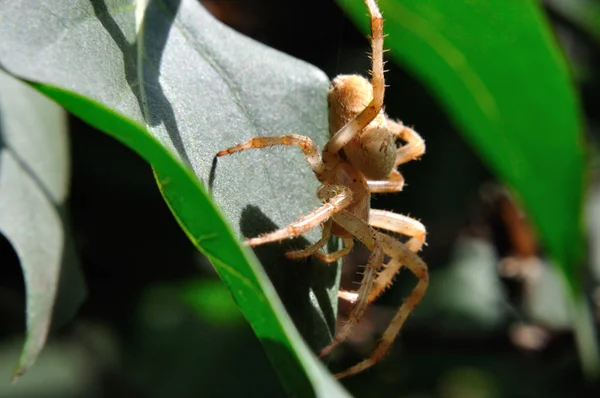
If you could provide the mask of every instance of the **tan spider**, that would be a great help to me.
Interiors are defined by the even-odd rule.
[[[428,285],[428,273],[426,265],[415,253],[420,251],[425,242],[425,227],[414,219],[387,211],[370,209],[371,193],[397,192],[402,190],[404,183],[402,175],[396,170],[396,166],[420,157],[425,151],[424,141],[414,130],[387,118],[382,108],[385,88],[383,63],[383,19],[375,0],[364,0],[371,14],[372,82],[358,75],[340,75],[332,81],[328,94],[330,139],[320,156],[318,149],[310,138],[294,134],[277,137],[258,137],[218,153],[222,156],[248,149],[280,145],[300,147],[317,178],[322,184],[316,193],[324,203],[319,209],[284,228],[246,241],[246,245],[255,246],[298,236],[321,224],[323,228],[322,239],[305,249],[286,253],[287,258],[299,259],[312,255],[328,263],[335,261],[351,252],[355,238],[362,242],[371,252],[358,292],[340,291],[339,297],[352,303],[349,321],[339,330],[331,343],[321,351],[320,356],[326,355],[347,338],[364,313],[368,305],[390,286],[396,274],[404,265],[420,279],[410,295],[402,304],[370,357],[336,376],[340,378],[360,372],[378,362],[387,352],[407,317],[424,295]],[[325,255],[319,251],[328,241],[332,234],[343,239],[344,249]],[[403,243],[379,231],[375,227],[411,237]],[[395,143],[398,137],[406,143],[398,149]],[[391,259],[388,263],[383,263],[385,254]]]

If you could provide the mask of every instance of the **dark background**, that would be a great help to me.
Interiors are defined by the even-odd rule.
[[[509,195],[491,175],[449,121],[432,94],[401,67],[389,61],[387,74],[386,113],[413,126],[426,138],[427,154],[420,160],[401,167],[408,185],[401,194],[376,197],[372,206],[415,216],[427,226],[429,234],[423,256],[432,271],[430,291],[383,362],[365,372],[342,382],[354,396],[451,397],[533,397],[598,396],[595,384],[584,381],[575,349],[573,335],[565,319],[560,283],[538,247],[534,234]],[[136,154],[78,120],[71,117],[72,187],[68,209],[78,252],[90,295],[74,320],[53,332],[47,350],[17,389],[0,383],[0,397],[172,397],[285,396],[284,392],[260,344],[231,301],[209,264],[200,256],[177,225],[158,192],[150,168]],[[332,77],[342,73],[367,73],[369,44],[334,2],[314,0],[291,2],[279,0],[205,1],[205,5],[224,23],[272,47],[315,65]],[[598,88],[599,44],[575,23],[551,8],[548,14],[571,61],[584,106],[589,141],[595,142],[593,127],[598,124]],[[0,370],[16,362],[24,324],[24,287],[18,260],[7,241],[0,241]],[[414,280],[403,272],[394,287],[370,308],[356,335],[333,355],[329,367],[338,371],[367,355]],[[205,316],[198,316],[185,299],[186,284],[201,284],[213,293],[213,312],[205,308]],[[358,248],[344,266],[344,285],[356,276],[355,265],[364,262],[365,252]],[[600,265],[591,263],[591,275]],[[597,287],[590,283],[590,298]]]

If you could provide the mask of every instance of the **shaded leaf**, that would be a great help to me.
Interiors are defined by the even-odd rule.
[[[62,109],[25,84],[0,71],[0,230],[12,244],[19,257],[25,280],[27,295],[27,338],[15,377],[21,374],[33,364],[44,345],[49,330],[59,282],[69,281],[68,294],[63,297],[69,301],[61,304],[61,321],[71,317],[85,295],[83,284],[62,215],[62,207],[68,193],[69,175],[68,144],[66,130],[66,117]]]
[[[215,154],[220,150],[256,135],[277,135],[294,132],[311,136],[320,146],[328,139],[325,94],[328,82],[323,73],[306,64],[254,42],[221,25],[193,0],[152,1],[148,2],[71,0],[54,3],[51,10],[34,1],[2,3],[0,13],[13,16],[0,24],[0,64],[16,76],[39,83],[37,88],[92,125],[112,135],[135,150],[153,166],[164,197],[187,235],[211,261],[267,350],[288,391],[299,396],[337,396],[345,393],[306,347],[294,328],[263,269],[252,254],[242,249],[232,231],[238,236],[252,236],[286,224],[319,205],[315,193],[317,182],[298,150],[288,148],[243,153],[216,161]],[[256,250],[304,335],[314,348],[319,348],[330,339],[336,313],[337,269],[319,264],[285,263],[281,257],[287,247],[273,245]],[[202,181],[232,223],[226,223],[198,180]]]

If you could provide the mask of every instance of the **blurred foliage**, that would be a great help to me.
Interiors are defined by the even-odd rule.
[[[68,194],[70,171],[66,114],[59,106],[41,95],[24,83],[0,71],[0,231],[10,241],[19,257],[27,288],[27,334],[23,351],[14,374],[15,378],[24,373],[35,361],[45,343],[52,319],[54,304],[58,293],[61,307],[52,320],[56,325],[71,319],[84,297],[85,291],[67,222],[68,218],[64,210],[64,203]]]
[[[387,20],[386,31],[391,36],[386,42],[394,56],[430,87],[432,92],[441,102],[467,139],[501,181],[506,182],[515,192],[530,216],[541,240],[571,289],[578,343],[583,361],[589,374],[600,374],[598,351],[582,288],[584,274],[582,268],[584,255],[583,210],[586,173],[585,144],[581,130],[580,111],[566,62],[548,28],[538,4],[532,2],[478,3],[463,2],[456,4],[441,0],[380,0],[380,6]],[[358,2],[344,2],[364,31],[368,31],[368,21],[363,15],[364,7]]]
[[[545,0],[545,2],[551,11],[553,11],[563,18],[569,20],[576,28],[584,30],[586,34],[593,38],[600,43],[600,3],[594,0]]]
[[[427,84],[434,96],[439,99],[461,131],[500,179],[508,183],[518,194],[533,220],[547,249],[564,273],[572,289],[577,292],[581,289],[580,270],[583,254],[582,212],[585,174],[584,146],[578,104],[572,85],[566,63],[536,3],[515,1],[495,4],[481,2],[473,4],[469,2],[452,3],[442,0],[380,0],[380,6],[386,17],[387,46],[391,47],[391,54]],[[364,31],[368,31],[368,22],[364,15],[364,6],[358,2],[344,2]]]
[[[228,324],[235,326],[242,320],[241,314],[231,295],[225,286],[221,283],[214,280],[201,280],[195,281],[190,281],[178,288],[179,295],[183,302],[187,303],[203,318],[217,326],[224,326]]]
[[[372,369],[343,382],[353,396],[528,397],[597,396],[599,389],[584,380],[569,320],[565,321],[565,291],[548,263],[544,238],[541,243],[519,208],[520,199],[500,189],[489,190],[491,175],[460,137],[454,127],[469,125],[456,114],[465,111],[456,104],[439,109],[438,101],[445,88],[426,89],[398,66],[416,69],[403,60],[387,72],[386,113],[416,127],[427,139],[427,152],[422,161],[409,163],[402,169],[409,185],[403,194],[376,196],[373,206],[415,215],[429,228],[428,245],[423,254],[432,271],[430,291],[385,360]],[[240,319],[207,259],[198,254],[165,206],[146,164],[129,150],[72,117],[70,126],[73,164],[72,193],[68,209],[72,217],[75,241],[90,289],[89,298],[74,321],[52,336],[37,365],[15,386],[0,384],[0,396],[31,397],[103,397],[282,396],[286,394],[251,328]],[[263,0],[228,2],[205,0],[207,8],[225,22],[268,45],[312,63],[331,76],[341,73],[365,73],[369,67],[368,43],[333,3],[314,0],[294,3]],[[21,334],[23,285],[18,259],[8,242],[0,242],[3,266],[0,272],[0,334],[5,342],[0,348],[0,368],[9,372],[19,356],[15,337]],[[394,287],[370,308],[353,339],[332,357],[332,369],[351,365],[368,353],[414,281],[403,272]],[[587,126],[597,125],[599,50],[589,43],[586,30],[567,25],[555,9],[551,14],[561,42],[577,43],[566,54],[590,73],[577,83],[581,91]],[[311,295],[305,284],[292,285],[302,275],[318,275],[320,264],[288,264],[264,263],[289,312],[297,318],[300,303]],[[501,69],[506,60],[512,75],[494,78],[494,84],[510,86],[516,73],[533,79],[557,72],[538,62],[522,71],[518,66],[537,53],[509,45],[496,50],[493,67]],[[453,21],[473,18],[466,8],[471,2],[444,13],[442,28],[450,28]],[[365,254],[359,246],[344,264],[345,279],[353,279]],[[289,167],[300,170],[304,160],[276,150],[266,155],[269,161],[287,157]],[[581,285],[591,303],[600,280],[596,275]],[[571,106],[541,115],[548,118],[573,117]],[[528,89],[526,94],[550,100],[549,86]],[[253,169],[239,157],[230,165],[218,164],[231,170]],[[296,322],[306,339],[312,340],[310,322]],[[528,147],[528,153],[517,153],[517,162],[529,162],[536,152]],[[581,241],[569,235],[564,240],[576,252]],[[480,15],[477,25],[484,28],[506,20],[487,21]],[[556,152],[556,170],[564,172],[562,151]],[[274,245],[264,249],[279,256],[287,248]],[[544,146],[562,138],[557,134],[542,139]],[[285,193],[300,190],[285,178]],[[589,218],[590,237],[599,236],[598,229]],[[550,173],[541,173],[530,184],[546,180]],[[501,41],[504,36],[489,31],[487,38]],[[584,174],[562,183],[581,184]],[[552,202],[555,189],[548,189],[542,193]],[[590,254],[590,269],[598,269],[597,259]],[[591,128],[587,136],[592,144],[598,140]],[[542,22],[542,29],[544,40],[552,39]],[[522,2],[509,2],[506,7],[521,7]],[[596,204],[598,195],[590,197],[590,209]],[[181,205],[199,207],[197,199]],[[596,173],[592,168],[590,183],[595,185]],[[48,93],[71,96],[45,87]],[[535,129],[522,132],[520,137],[536,133]],[[573,230],[573,224],[564,224],[564,231]],[[519,20],[531,13],[512,15]],[[234,186],[241,195],[250,191]],[[582,203],[568,202],[571,210]],[[362,9],[359,22],[366,22]],[[112,121],[94,121],[99,126]],[[566,214],[554,214],[575,221]],[[301,102],[297,92],[292,98]]]

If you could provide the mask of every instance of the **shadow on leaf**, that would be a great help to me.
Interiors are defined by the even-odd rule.
[[[95,15],[122,52],[123,56],[124,73],[128,84],[136,97],[145,122],[148,126],[155,127],[163,123],[178,154],[186,164],[191,164],[179,131],[172,105],[167,98],[160,82],[160,68],[162,55],[176,14],[181,1],[172,1],[168,3],[168,11],[160,7],[159,2],[150,2],[144,14],[144,22],[134,44],[130,44],[119,26],[112,17],[104,0],[91,0]],[[144,25],[152,25],[152,30],[144,29]],[[147,91],[151,91],[153,95],[148,95]],[[140,51],[144,56],[139,56]]]
[[[336,302],[335,295],[331,299],[330,292],[336,285],[337,266],[323,263],[312,257],[299,261],[287,259],[285,253],[292,250],[296,250],[307,247],[310,243],[303,237],[285,240],[280,243],[274,243],[254,247],[254,251],[263,266],[297,328],[313,350],[317,351],[330,342],[335,331],[336,309],[330,304]],[[279,228],[256,206],[248,205],[242,212],[240,228],[244,236],[251,237],[270,232]]]

